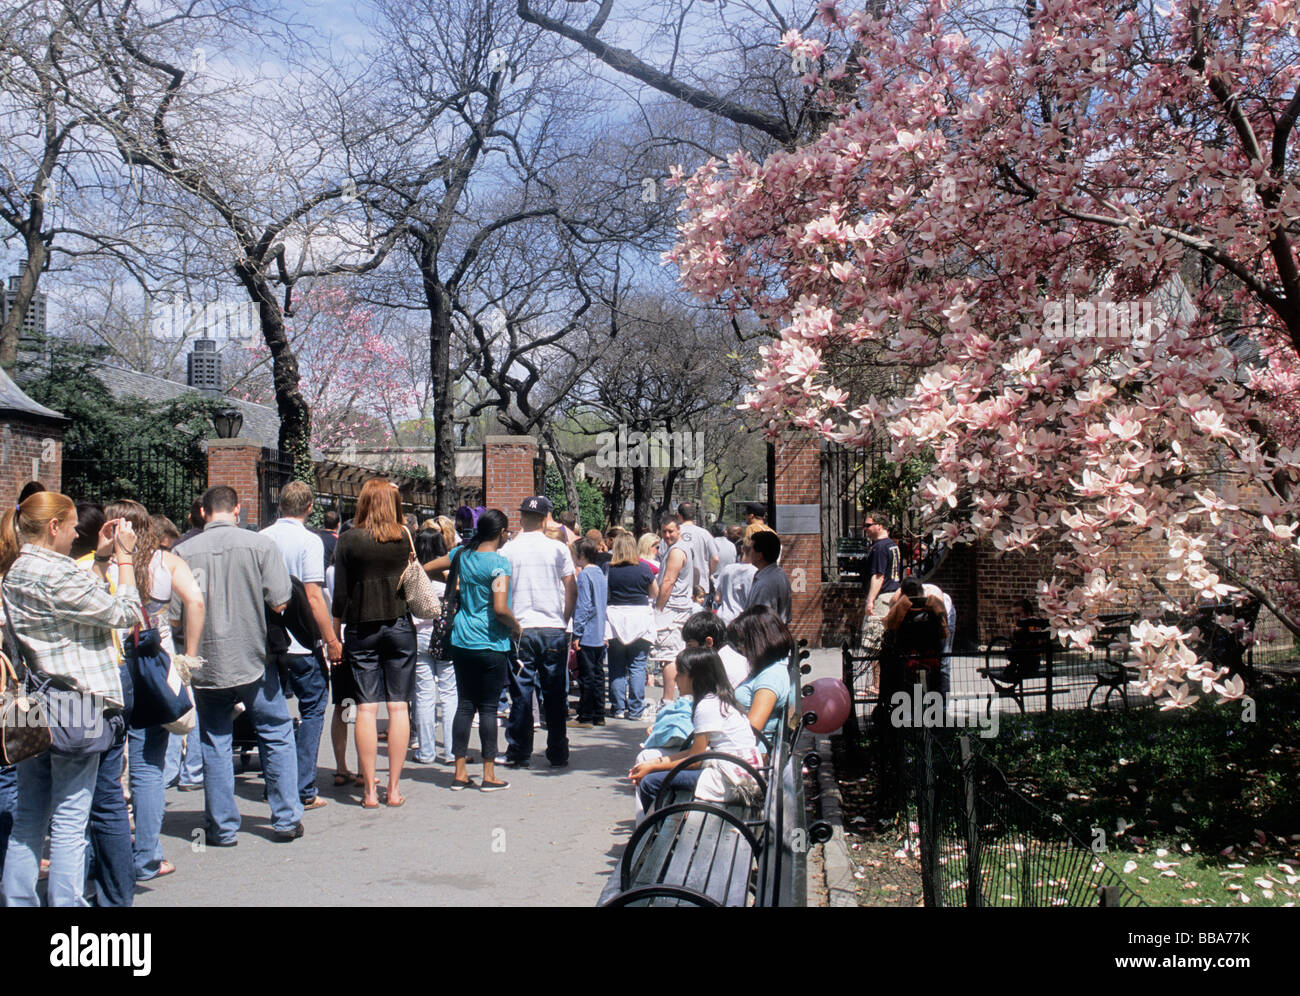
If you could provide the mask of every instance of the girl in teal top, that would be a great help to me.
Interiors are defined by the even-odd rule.
[[[750,676],[736,687],[735,696],[739,706],[747,711],[751,727],[763,734],[758,747],[765,752],[781,733],[781,727],[787,713],[793,691],[789,671],[789,659],[794,647],[794,639],[788,628],[776,613],[766,605],[755,605],[743,611],[729,626],[727,632],[728,641],[746,658],[750,667]]]

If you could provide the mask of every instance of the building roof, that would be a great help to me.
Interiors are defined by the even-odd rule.
[[[15,414],[29,418],[59,423],[68,421],[65,416],[34,401],[24,393],[5,371],[0,368],[0,414]]]
[[[162,402],[174,399],[189,393],[199,393],[186,384],[101,362],[98,366],[98,375],[115,399],[134,397],[153,402]],[[221,401],[238,409],[244,418],[239,437],[262,446],[274,449],[278,448],[280,418],[274,408],[223,395]]]

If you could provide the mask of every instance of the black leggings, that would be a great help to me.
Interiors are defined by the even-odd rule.
[[[470,732],[475,711],[479,714],[481,747],[484,761],[494,761],[498,755],[497,714],[501,692],[507,681],[509,662],[507,654],[499,651],[464,649],[452,646],[452,660],[457,682],[458,703],[452,729],[452,752],[455,759],[467,757]]]

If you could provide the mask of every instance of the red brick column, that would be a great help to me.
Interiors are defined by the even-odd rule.
[[[62,428],[12,415],[0,417],[0,511],[13,507],[23,486],[33,480],[40,482],[48,490],[58,493],[61,489]],[[81,496],[72,495],[74,501]]]
[[[512,531],[520,526],[519,509],[524,499],[534,494],[534,478],[533,463],[538,454],[538,445],[532,436],[486,436],[483,447],[484,505],[489,508],[497,508],[507,514]]]
[[[261,447],[243,439],[212,439],[208,441],[208,487],[222,485],[231,487],[236,491],[242,508],[241,523],[260,523],[260,501],[261,493],[258,477],[258,464],[261,454]]]
[[[792,534],[787,531],[791,523],[782,523],[779,507],[775,526],[782,539],[781,563],[791,581],[793,609],[792,629],[796,638],[807,638],[811,646],[818,645],[822,629],[822,605],[823,587],[820,528],[816,533]],[[820,505],[821,484],[820,447],[816,437],[803,434],[784,434],[776,445],[775,501],[777,505]]]

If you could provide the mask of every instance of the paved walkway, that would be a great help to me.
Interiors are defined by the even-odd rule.
[[[406,805],[397,809],[362,810],[359,788],[332,788],[333,756],[324,737],[318,774],[330,805],[304,814],[305,837],[286,845],[273,840],[259,772],[238,775],[235,785],[243,820],[238,847],[201,849],[192,842],[203,822],[203,793],[169,790],[163,840],[166,856],[178,869],[173,875],[143,884],[135,897],[139,906],[375,905],[380,906],[456,905],[593,906],[633,825],[634,795],[625,776],[647,724],[610,720],[603,729],[570,729],[571,767],[552,771],[541,753],[545,734],[540,730],[535,767],[525,771],[497,770],[512,786],[502,793],[451,792],[452,769],[448,766],[408,764],[402,773]],[[381,743],[380,778],[384,784],[388,762]],[[470,754],[478,756],[477,734],[474,730]],[[349,761],[355,768],[355,749],[349,746]],[[482,766],[470,768],[477,781]]]

